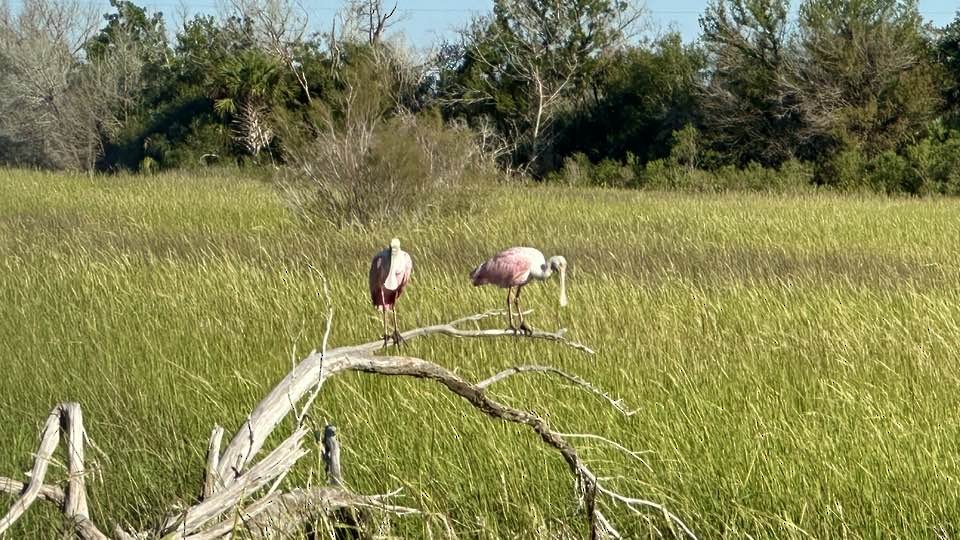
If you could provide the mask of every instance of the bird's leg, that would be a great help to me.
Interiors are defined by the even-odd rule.
[[[399,349],[404,341],[398,329],[398,313],[397,306],[398,305],[394,304],[393,309],[393,314],[394,330],[392,336],[395,346],[396,344]]]
[[[515,298],[515,304],[520,322],[519,330],[523,333],[527,335],[532,335],[532,329],[529,328],[524,321],[524,317],[520,302],[520,299],[522,287],[521,285],[517,290]]]
[[[508,326],[507,330],[510,330],[517,334],[517,328],[513,325],[512,312],[513,288],[508,286],[507,304]]]
[[[384,342],[384,348],[386,348],[388,344],[389,334],[388,335],[387,315],[387,311],[385,306],[381,306],[382,317],[383,321],[383,335],[382,335]]]

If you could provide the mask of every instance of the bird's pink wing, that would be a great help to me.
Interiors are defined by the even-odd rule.
[[[400,255],[402,257],[401,264],[397,274],[398,286],[396,290],[396,298],[398,298],[409,282],[413,270],[412,260],[408,253],[402,251]]]
[[[524,248],[510,248],[499,253],[484,263],[475,274],[473,280],[475,285],[489,283],[504,287],[510,287],[524,284],[528,280],[530,269],[530,263]]]
[[[372,260],[369,275],[369,289],[373,306],[381,306],[383,302],[382,285],[385,280],[388,269],[386,265],[386,259],[382,253],[378,253]]]

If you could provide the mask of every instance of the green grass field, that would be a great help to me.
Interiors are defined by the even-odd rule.
[[[485,212],[443,221],[403,222],[366,231],[300,226],[268,185],[225,175],[98,179],[3,170],[0,174],[0,475],[24,479],[45,415],[58,400],[80,401],[89,435],[104,453],[91,453],[100,473],[90,492],[93,518],[110,530],[116,522],[146,528],[178,501],[189,502],[197,495],[207,438],[215,422],[232,432],[262,395],[301,357],[321,343],[328,304],[320,291],[328,279],[334,304],[332,346],[368,341],[380,334],[380,322],[367,300],[366,273],[371,255],[396,234],[415,259],[414,279],[400,306],[405,326],[431,324],[502,306],[502,290],[469,286],[468,271],[499,248],[526,243],[570,260],[569,307],[559,314],[556,281],[529,287],[524,294],[535,327],[567,327],[571,337],[599,349],[593,358],[553,344],[516,339],[481,342],[434,337],[411,342],[405,353],[438,362],[474,380],[519,363],[548,363],[590,379],[639,411],[624,418],[598,399],[552,379],[527,376],[493,388],[499,400],[544,415],[563,433],[599,433],[645,454],[643,464],[587,439],[576,441],[593,468],[621,491],[665,503],[702,537],[952,537],[960,533],[960,280],[960,201],[842,197],[834,195],[691,195],[595,190],[520,188],[493,190]],[[585,533],[564,462],[527,429],[491,421],[432,383],[355,375],[335,379],[322,393],[314,415],[337,423],[344,448],[344,474],[352,487],[367,494],[404,487],[400,503],[448,515],[462,538],[580,537]],[[54,537],[62,521],[39,502],[11,537]],[[631,538],[671,533],[655,512],[638,517],[611,511]],[[393,521],[401,537],[444,536],[436,520],[408,516]],[[318,471],[315,453],[286,482],[291,485],[315,481]]]

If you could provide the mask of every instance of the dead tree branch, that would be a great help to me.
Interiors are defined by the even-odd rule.
[[[505,380],[517,374],[530,373],[543,373],[554,374],[570,382],[580,388],[603,399],[620,412],[626,416],[631,416],[637,412],[626,407],[621,399],[615,399],[606,392],[580,377],[550,366],[528,365],[509,367],[508,368],[480,382],[476,386],[481,389],[485,389],[492,385]]]
[[[625,415],[633,414],[617,399],[578,376],[548,366],[516,366],[474,383],[431,361],[405,356],[372,356],[383,347],[382,340],[364,344],[312,351],[257,405],[223,451],[219,451],[224,429],[216,425],[209,440],[201,496],[195,504],[164,519],[156,529],[143,533],[127,533],[117,528],[117,538],[161,537],[166,540],[227,538],[240,527],[254,537],[273,536],[285,530],[292,533],[307,520],[339,508],[370,508],[398,516],[422,513],[417,509],[390,504],[388,500],[400,491],[370,496],[354,494],[345,488],[338,462],[339,449],[329,425],[324,437],[331,486],[316,488],[295,488],[285,492],[277,489],[295,463],[308,453],[302,443],[309,430],[299,421],[295,431],[260,459],[257,455],[283,419],[291,414],[301,420],[308,414],[309,404],[297,412],[296,405],[306,398],[312,403],[325,381],[341,373],[352,372],[423,379],[436,382],[488,417],[526,426],[562,456],[573,477],[576,496],[583,505],[591,538],[617,537],[621,535],[601,510],[602,505],[619,505],[639,514],[641,506],[659,511],[668,522],[692,538],[696,537],[680,518],[658,503],[622,494],[605,485],[579,455],[570,438],[590,438],[604,442],[639,459],[639,454],[600,436],[568,435],[552,429],[544,418],[500,402],[487,394],[488,387],[521,373],[554,374],[601,398]],[[88,519],[83,464],[84,433],[79,405],[65,404],[56,406],[45,424],[29,484],[0,477],[0,492],[21,494],[0,524],[0,533],[10,527],[38,497],[61,505],[63,513],[72,519],[79,536],[86,540],[102,540],[108,538]],[[506,330],[460,329],[459,325],[480,321],[501,312],[489,312],[458,319],[449,323],[415,329],[402,334],[405,341],[437,334],[460,338],[484,338],[507,337],[519,340],[526,339]],[[70,475],[67,490],[42,484],[46,470],[60,435],[67,439]],[[593,349],[565,338],[562,332],[539,332],[529,339],[553,342],[592,355]]]
[[[40,437],[41,442],[37,451],[34,463],[30,473],[30,481],[19,499],[15,502],[6,515],[0,521],[0,534],[4,533],[33,503],[39,494],[49,463],[56,448],[59,437],[60,406],[56,406],[49,416]]]
[[[39,490],[38,497],[58,505],[62,505],[64,498],[64,491],[60,488],[56,486],[46,485],[42,485]],[[15,495],[22,495],[27,487],[25,483],[4,477],[0,477],[0,493]]]
[[[329,349],[325,354],[314,351],[298,364],[255,408],[244,425],[235,435],[221,456],[220,465],[220,478],[228,486],[262,447],[263,443],[281,421],[290,413],[294,403],[298,402],[310,388],[321,388],[325,381],[345,367],[344,356],[355,354],[373,353],[383,348],[382,340],[359,345]],[[402,337],[406,341],[434,334],[440,334],[464,338],[516,337],[513,332],[505,330],[460,330],[455,326],[464,322],[475,321],[501,314],[498,310],[463,318],[453,322],[411,330],[403,333]],[[527,338],[555,341],[593,355],[592,349],[578,343],[570,342],[560,334],[539,331]]]
[[[328,480],[331,485],[339,487],[343,486],[344,482],[340,462],[340,447],[339,442],[336,437],[336,428],[332,425],[327,425],[324,430],[323,437],[323,458],[327,468],[328,474]]]
[[[208,499],[214,495],[221,485],[219,474],[220,449],[224,431],[223,427],[216,425],[212,431],[210,440],[208,444],[206,459],[206,464],[203,487],[202,496],[204,500]]]
[[[347,369],[380,375],[403,376],[432,380],[442,385],[487,415],[499,419],[528,426],[547,444],[560,452],[574,477],[578,495],[585,507],[592,538],[618,534],[598,512],[598,495],[604,495],[613,501],[624,504],[631,508],[635,506],[646,506],[661,511],[671,524],[677,526],[692,539],[697,537],[680,518],[666,509],[663,505],[642,499],[625,496],[603,486],[597,477],[580,458],[574,446],[559,432],[552,430],[545,420],[537,416],[503,404],[487,396],[480,384],[471,384],[452,372],[434,363],[411,357],[392,356],[388,357],[350,357],[352,361]]]
[[[284,441],[265,458],[253,466],[245,473],[238,476],[221,491],[209,499],[186,510],[182,519],[175,518],[164,525],[161,531],[176,531],[165,538],[169,540],[177,540],[186,536],[197,530],[205,524],[233,508],[244,498],[256,493],[276,478],[290,469],[307,452],[301,445],[303,437],[309,432],[301,427]]]
[[[85,485],[84,450],[85,434],[80,406],[76,403],[61,403],[54,407],[48,416],[40,437],[40,442],[30,475],[30,480],[26,485],[14,480],[0,478],[0,492],[21,494],[0,522],[0,537],[4,534],[28,509],[41,494],[45,499],[59,504],[63,513],[73,524],[77,535],[83,540],[104,540],[108,538],[89,519]],[[68,487],[65,491],[43,484],[49,464],[61,438],[63,439],[68,457]]]

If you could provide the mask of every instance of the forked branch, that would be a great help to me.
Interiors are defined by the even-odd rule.
[[[513,366],[475,384],[431,361],[405,356],[372,356],[383,347],[382,340],[358,345],[311,352],[258,404],[221,454],[219,450],[223,429],[216,426],[210,438],[199,501],[162,521],[150,534],[170,540],[223,538],[230,535],[240,526],[255,536],[265,526],[275,530],[276,522],[296,526],[305,514],[328,513],[331,509],[366,507],[397,515],[419,514],[418,510],[386,502],[394,494],[367,496],[351,493],[340,484],[322,488],[281,490],[277,489],[296,462],[307,453],[301,442],[308,432],[302,421],[325,381],[341,373],[353,371],[388,376],[410,377],[434,381],[490,417],[526,426],[562,456],[573,477],[577,497],[583,504],[591,538],[621,536],[613,524],[600,510],[601,503],[625,506],[634,512],[641,506],[658,510],[670,524],[692,538],[696,537],[680,518],[658,503],[624,495],[606,486],[580,457],[570,438],[587,437],[611,444],[623,451],[630,451],[598,435],[568,435],[552,429],[544,418],[503,403],[487,395],[489,387],[521,373],[553,374],[599,397],[627,416],[634,413],[619,400],[579,376],[548,366],[530,365]],[[102,540],[108,538],[89,521],[84,484],[83,455],[84,432],[78,405],[57,405],[45,425],[30,480],[27,484],[0,477],[0,492],[21,495],[0,522],[0,534],[19,518],[38,497],[60,505],[81,538]],[[459,325],[474,323],[502,312],[487,312],[446,323],[412,330],[402,334],[405,341],[437,334],[460,338],[505,338],[549,341],[592,355],[593,349],[565,338],[562,332],[536,332],[531,336],[518,336],[507,330],[461,329]],[[67,490],[43,484],[45,472],[61,434],[67,439],[70,479]],[[295,431],[262,458],[256,459],[265,442],[284,418],[292,413],[297,421]],[[143,533],[128,534],[118,530],[117,537],[141,537]],[[295,408],[305,397],[307,402],[299,412]]]
[[[602,485],[597,477],[579,456],[575,448],[562,433],[552,430],[544,419],[538,416],[506,405],[489,397],[484,389],[497,380],[502,380],[510,375],[499,376],[505,372],[476,384],[472,384],[450,371],[434,363],[417,358],[397,356],[372,357],[347,357],[350,364],[346,369],[381,375],[410,377],[431,380],[439,383],[477,409],[491,417],[527,426],[537,433],[543,441],[561,454],[574,477],[578,495],[584,504],[592,538],[620,535],[597,508],[598,497],[604,496],[611,500],[629,506],[646,506],[661,511],[671,524],[678,527],[691,538],[697,538],[682,520],[660,504],[642,499],[625,496]],[[538,366],[522,366],[512,369],[511,374],[529,371],[547,372],[551,371]]]
[[[293,368],[289,374],[256,406],[241,429],[235,434],[220,458],[219,477],[224,486],[228,486],[242,471],[262,447],[267,438],[308,391],[319,392],[325,381],[346,367],[342,359],[348,355],[373,353],[384,348],[382,340],[358,345],[328,349],[324,352],[314,351]],[[524,338],[506,330],[462,330],[456,326],[468,322],[477,322],[486,318],[504,314],[500,311],[492,311],[465,317],[446,324],[435,325],[408,331],[401,334],[405,342],[437,334],[463,338],[487,338],[510,337],[553,341],[589,354],[594,354],[589,347],[567,340],[561,333],[535,332],[532,336]],[[299,416],[306,414],[301,410]]]
[[[6,478],[0,478],[0,493],[19,494],[18,498],[0,521],[0,537],[4,534],[28,509],[40,497],[59,505],[63,513],[72,524],[77,536],[83,540],[104,540],[108,538],[89,520],[85,485],[84,448],[86,438],[80,406],[76,403],[61,403],[54,407],[48,416],[40,437],[40,442],[30,474],[30,481],[26,484]],[[48,467],[61,438],[64,442],[68,465],[68,485],[66,490],[43,484]]]

